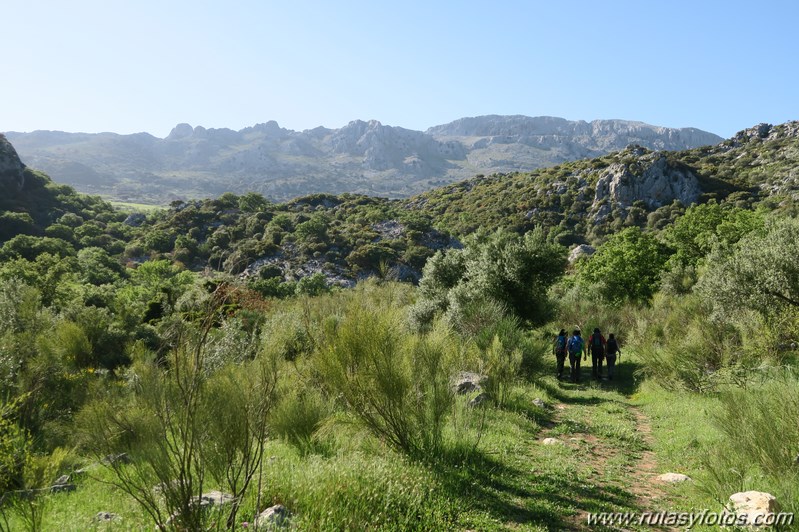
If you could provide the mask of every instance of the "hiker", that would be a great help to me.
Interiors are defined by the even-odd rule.
[[[575,329],[572,334],[567,343],[567,348],[569,356],[570,366],[570,378],[571,382],[580,382],[580,360],[581,354],[585,360],[585,346],[579,330]]]
[[[561,380],[564,368],[565,359],[567,354],[567,338],[565,329],[561,329],[559,334],[554,341],[553,347],[557,362],[557,379]]]
[[[608,372],[608,379],[612,381],[615,373],[615,367],[617,359],[617,354],[620,360],[621,353],[620,348],[614,334],[612,332],[607,339],[606,352],[606,356]]]
[[[588,351],[591,355],[592,361],[592,377],[595,379],[602,379],[602,367],[605,350],[606,341],[599,328],[595,328],[593,333],[590,337],[588,343]]]

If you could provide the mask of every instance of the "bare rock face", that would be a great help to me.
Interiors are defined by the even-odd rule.
[[[14,147],[3,134],[0,134],[0,189],[19,191],[23,188],[25,181],[25,177],[24,172],[25,166],[21,161]]]
[[[572,249],[569,254],[568,259],[569,263],[571,264],[582,258],[589,257],[595,253],[595,248],[589,245],[585,244],[581,244]]]
[[[633,163],[622,162],[610,165],[598,180],[592,208],[595,219],[600,220],[605,218],[615,206],[625,211],[637,201],[642,201],[652,210],[677,200],[687,206],[697,201],[701,194],[701,190],[697,176],[687,167],[670,163],[666,155],[658,152],[645,153],[644,149],[634,148],[631,154],[635,158]]]

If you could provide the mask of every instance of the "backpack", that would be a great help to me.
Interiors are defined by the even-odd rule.
[[[600,334],[593,334],[591,339],[592,341],[592,347],[594,351],[601,351],[603,346],[602,342],[602,338]]]
[[[607,354],[610,355],[615,355],[618,351],[618,347],[617,340],[614,338],[610,339],[608,339],[607,344]]]
[[[583,348],[583,341],[581,337],[577,336],[572,336],[568,342],[568,348],[569,354],[574,355],[578,355],[582,352]]]
[[[558,352],[562,352],[566,350],[567,338],[566,336],[558,336],[557,341],[556,348]]]

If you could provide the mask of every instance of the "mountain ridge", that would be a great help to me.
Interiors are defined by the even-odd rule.
[[[693,128],[666,128],[638,122],[618,120],[570,121],[562,118],[488,115],[461,119],[420,131],[385,125],[376,120],[355,120],[338,129],[319,127],[299,132],[280,127],[274,120],[237,130],[178,124],[163,140],[148,133],[121,135],[113,133],[74,133],[39,131],[29,133],[7,132],[24,162],[83,192],[129,201],[160,203],[170,200],[213,196],[228,191],[239,193],[253,191],[281,201],[306,194],[350,192],[401,198],[479,174],[532,170],[572,160],[594,157],[635,144],[658,150],[679,150],[721,142],[721,137]]]

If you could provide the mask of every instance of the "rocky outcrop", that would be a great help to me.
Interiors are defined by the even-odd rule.
[[[595,247],[585,244],[581,244],[572,249],[569,253],[568,262],[571,264],[582,258],[586,258],[589,257],[595,253]]]
[[[0,134],[0,190],[21,191],[25,183],[25,173],[24,175],[25,166],[21,161],[14,147],[3,134]]]
[[[616,208],[626,211],[637,201],[641,201],[651,210],[678,200],[687,206],[697,201],[702,191],[697,177],[688,167],[670,162],[665,154],[658,152],[648,153],[640,147],[630,149],[630,161],[624,161],[610,165],[599,177],[592,206],[593,218],[601,221]]]

